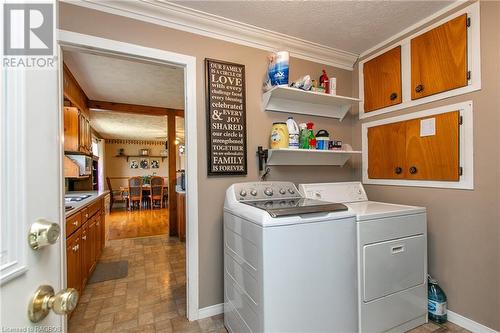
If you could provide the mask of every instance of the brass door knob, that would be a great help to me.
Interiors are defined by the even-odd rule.
[[[32,249],[37,250],[42,247],[54,244],[58,239],[60,235],[60,227],[58,224],[42,219],[41,219],[31,225],[30,231],[28,236],[28,240],[29,244]]]
[[[30,320],[35,323],[40,321],[48,315],[51,309],[57,314],[62,315],[68,314],[76,308],[79,296],[77,290],[72,288],[64,289],[55,294],[53,288],[47,285],[43,285],[38,288],[30,301],[28,309],[28,315]]]

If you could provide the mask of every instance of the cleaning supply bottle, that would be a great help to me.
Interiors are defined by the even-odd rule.
[[[302,149],[308,149],[309,147],[308,133],[307,126],[305,123],[300,123],[299,126],[299,148]]]
[[[287,121],[286,121],[288,129],[289,137],[289,144],[288,148],[293,149],[298,149],[299,147],[299,128],[297,124],[294,120],[293,117],[288,117]]]
[[[319,130],[316,134],[316,149],[321,150],[328,150],[329,137],[329,133],[325,130]]]
[[[330,93],[330,89],[329,78],[326,72],[327,71],[323,69],[322,71],[322,75],[321,75],[319,80],[320,84],[320,86],[324,88],[325,89],[325,93],[329,94]]]
[[[444,292],[438,284],[437,280],[433,279],[429,274],[428,277],[428,318],[433,321],[440,324],[447,322],[447,298]]]
[[[289,137],[287,125],[285,122],[274,122],[271,130],[270,141],[270,147],[271,149],[275,149],[288,148],[289,142]]]
[[[314,124],[311,122],[309,122],[305,125],[307,125],[308,135],[308,149],[316,149],[316,138],[314,134],[313,128]]]

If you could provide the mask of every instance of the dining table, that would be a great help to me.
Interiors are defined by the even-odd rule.
[[[150,195],[151,191],[151,185],[149,184],[143,184],[142,187],[143,196],[146,195]],[[123,197],[127,197],[128,189],[128,187],[126,186],[120,186],[120,190],[122,198]],[[164,197],[167,195],[168,195],[168,185],[166,184],[163,185],[163,189]]]

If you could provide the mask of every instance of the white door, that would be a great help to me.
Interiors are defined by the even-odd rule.
[[[28,318],[28,305],[37,288],[43,285],[52,286],[56,293],[64,288],[65,280],[61,268],[65,256],[62,250],[61,237],[53,244],[34,251],[28,244],[28,235],[31,225],[38,220],[43,219],[59,224],[63,221],[62,180],[62,156],[61,117],[59,97],[59,67],[57,63],[53,69],[2,69],[2,110],[0,120],[0,188],[1,244],[0,265],[1,328],[6,331],[10,328],[22,328],[46,326],[52,326],[52,331],[60,331],[65,322],[64,316],[56,314],[52,308],[46,317],[35,323]],[[61,225],[61,234],[64,229]]]

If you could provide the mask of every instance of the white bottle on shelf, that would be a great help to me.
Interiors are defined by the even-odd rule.
[[[289,117],[286,122],[287,124],[289,135],[289,148],[292,149],[298,149],[299,147],[299,128],[297,124],[294,120],[293,117]]]

